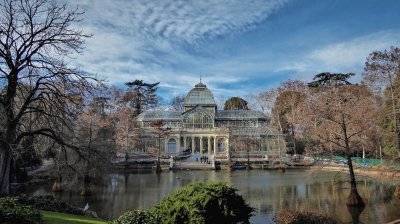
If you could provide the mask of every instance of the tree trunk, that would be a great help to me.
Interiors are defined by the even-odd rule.
[[[357,207],[351,206],[347,206],[347,209],[351,216],[352,220],[352,224],[357,224],[362,223],[359,221],[360,217],[360,216],[364,209],[364,207]]]
[[[394,195],[399,198],[400,198],[400,185],[398,185],[395,190]]]
[[[9,194],[9,184],[11,160],[11,156],[10,151],[7,144],[1,144],[0,147],[0,196],[10,195]]]
[[[392,81],[390,81],[390,88],[392,108],[393,121],[395,129],[396,148],[397,153],[399,158],[400,158],[400,130],[398,126],[397,117],[396,109],[396,105],[395,101],[396,99],[394,95],[394,87],[392,83]]]
[[[342,112],[342,122],[341,124],[344,136],[345,144],[345,148],[347,152],[348,152],[346,156],[349,169],[350,180],[351,190],[349,196],[347,197],[346,204],[347,206],[364,207],[365,205],[362,198],[361,197],[358,193],[357,189],[355,176],[354,172],[351,157],[351,153],[350,155],[351,150],[349,142],[349,138],[347,132],[348,132],[347,125],[346,123],[344,114]]]
[[[347,158],[348,168],[349,166],[350,180],[351,190],[349,195],[347,198],[346,205],[349,206],[360,207],[364,207],[365,205],[362,198],[361,197],[358,193],[357,189],[355,176],[353,168],[352,161],[350,155],[348,155]]]
[[[92,193],[90,186],[90,178],[88,174],[85,174],[84,177],[84,185],[82,190],[81,191],[80,195],[83,196],[90,196]]]

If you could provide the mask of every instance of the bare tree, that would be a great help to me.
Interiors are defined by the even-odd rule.
[[[160,160],[161,154],[161,139],[169,135],[171,128],[167,126],[164,120],[156,120],[152,122],[151,121],[152,132],[154,135],[158,137],[158,151],[157,164],[156,171],[157,173],[161,173],[162,172]],[[168,149],[163,149],[166,150]]]
[[[303,82],[296,80],[289,80],[289,81],[282,83],[280,87],[277,90],[277,95],[274,106],[273,111],[274,121],[279,123],[278,125],[282,132],[288,135],[289,140],[292,144],[292,149],[291,151],[295,154],[299,153],[296,147],[296,128],[295,124],[296,117],[294,112],[299,105],[303,104],[305,97],[305,85]]]
[[[396,147],[397,155],[400,159],[400,128],[398,123],[399,115],[399,104],[398,106],[399,89],[400,87],[395,83],[397,78],[400,74],[400,49],[392,46],[389,50],[379,51],[375,51],[370,54],[367,58],[365,65],[363,76],[365,82],[374,90],[378,90],[377,93],[380,94],[384,92],[383,90],[386,90],[388,94],[388,102],[390,103],[391,111],[392,122],[394,127],[395,143]]]
[[[93,87],[87,76],[67,64],[74,54],[79,53],[83,50],[84,39],[91,36],[77,28],[76,24],[80,22],[83,12],[78,9],[69,9],[66,4],[58,1],[44,0],[5,0],[0,3],[0,86],[2,90],[0,94],[0,104],[5,113],[5,126],[0,141],[0,194],[9,194],[9,181],[10,163],[14,152],[24,138],[38,135],[53,139],[57,144],[76,149],[63,135],[58,124],[63,124],[64,129],[69,129],[70,125],[68,118],[73,116],[73,110],[77,97]],[[43,121],[33,129],[25,129],[23,121],[28,114],[35,114]],[[17,100],[17,94],[23,95]]]
[[[357,186],[351,157],[359,150],[361,144],[364,140],[364,136],[371,126],[374,117],[371,94],[365,86],[351,85],[344,85],[340,86],[330,86],[319,91],[311,92],[308,96],[305,102],[306,113],[303,116],[309,121],[304,123],[309,125],[309,129],[313,137],[321,142],[319,149],[323,152],[329,150],[327,146],[329,143],[334,145],[335,154],[344,156],[347,160],[347,164],[349,169],[351,190],[350,195],[348,196],[346,204],[350,206],[364,206],[364,202],[357,192]]]
[[[179,111],[183,111],[184,107],[183,106],[185,98],[185,95],[176,95],[178,96],[174,96],[171,101],[170,104],[174,110]]]

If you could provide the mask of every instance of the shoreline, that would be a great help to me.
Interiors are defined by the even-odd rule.
[[[390,169],[384,170],[380,169],[366,168],[356,167],[358,168],[354,168],[354,173],[359,176],[364,176],[372,178],[378,180],[390,180],[395,181],[400,183],[400,170]],[[348,167],[347,166],[321,165],[313,165],[315,166],[310,166],[310,169],[316,170],[333,171],[341,172],[345,173],[349,173]]]
[[[366,168],[356,167],[354,170],[355,174],[361,176],[366,176],[378,180],[386,180],[395,181],[400,184],[400,170],[390,169],[382,169]],[[25,182],[17,183],[13,183],[11,187],[28,186],[33,184],[37,184],[50,183],[56,178],[51,175],[51,166],[46,166],[48,167],[41,168],[39,172],[34,171],[29,173],[29,177],[33,178]],[[312,165],[302,166],[289,166],[285,169],[300,169],[328,171],[347,173],[349,172],[347,166],[329,165]],[[131,166],[121,166],[113,167],[113,171],[128,173],[130,172],[144,170],[150,171],[154,171],[154,164],[147,164],[144,166],[139,166],[135,165]],[[202,169],[197,169],[193,167],[187,167],[179,169],[170,169],[167,164],[162,164],[162,170],[168,172],[169,170],[173,170],[177,171],[182,170],[214,170],[209,168],[208,169],[200,168]],[[259,164],[254,164],[252,169],[263,170],[275,170],[270,168],[264,168]],[[228,170],[227,165],[221,165],[221,170]]]

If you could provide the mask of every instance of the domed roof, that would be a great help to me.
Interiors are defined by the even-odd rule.
[[[201,83],[196,84],[194,88],[191,90],[189,92],[185,98],[184,103],[185,106],[194,105],[216,105],[212,92],[208,89],[206,85],[200,82]]]

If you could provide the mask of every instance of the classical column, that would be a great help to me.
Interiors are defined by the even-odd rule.
[[[217,153],[217,138],[218,137],[214,136],[214,155],[218,154]]]
[[[192,136],[191,138],[192,142],[191,140],[192,150],[191,149],[192,153],[193,155],[194,153],[195,145],[194,138],[196,137]]]
[[[186,139],[188,137],[184,136],[183,137],[184,142],[183,140],[184,144],[184,150],[188,149],[187,148]]]
[[[208,142],[207,146],[208,152],[206,153],[211,154],[211,137],[209,136],[207,136]]]
[[[203,151],[203,137],[201,136],[199,137],[200,143],[200,153],[204,152]]]
[[[228,136],[225,140],[225,152],[229,158],[229,138]]]
[[[180,153],[181,143],[180,145],[181,141],[181,137],[182,136],[178,135],[178,140],[176,146],[176,155],[179,155]]]

